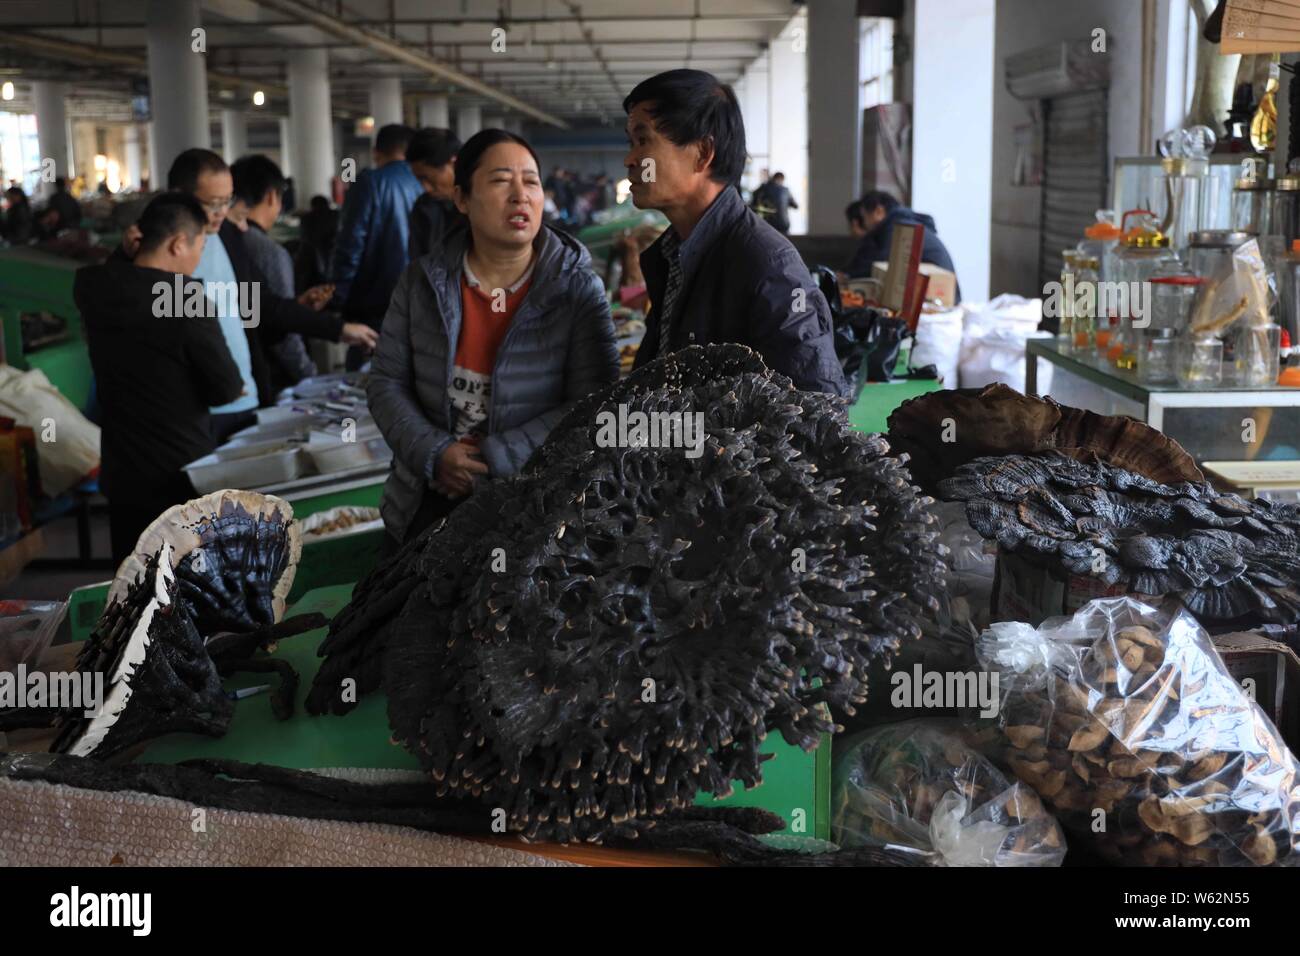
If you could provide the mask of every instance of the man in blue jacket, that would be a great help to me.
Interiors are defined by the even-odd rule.
[[[624,161],[636,207],[662,210],[671,226],[639,257],[652,306],[635,366],[689,345],[734,342],[752,347],[769,367],[789,377],[799,389],[847,395],[848,387],[834,349],[829,306],[791,242],[747,207],[737,187],[747,157],[743,119],[734,91],[709,73],[681,68],[657,75],[638,84],[624,101],[629,149]]]
[[[374,167],[361,173],[346,195],[329,273],[346,320],[365,324],[378,331],[399,278],[409,262],[409,215],[424,190],[405,159],[407,146],[414,132],[410,127],[392,123],[379,129],[374,146]],[[357,368],[364,360],[364,354],[356,348],[349,350],[348,368]]]
[[[955,273],[955,268],[949,252],[938,236],[934,219],[927,214],[919,213],[903,205],[888,192],[873,189],[845,209],[851,233],[860,241],[852,259],[845,271],[851,278],[870,278],[874,261],[888,262],[894,226],[901,224],[922,225],[925,230],[921,261]]]

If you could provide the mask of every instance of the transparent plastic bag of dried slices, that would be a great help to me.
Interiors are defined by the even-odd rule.
[[[832,839],[842,847],[883,846],[914,851],[936,866],[1060,866],[1067,849],[1061,829],[1029,786],[1008,780],[991,762],[963,743],[959,726],[942,720],[911,720],[881,727],[853,736],[836,750],[832,797]]]
[[[1022,623],[996,623],[980,636],[976,651],[982,666],[998,675],[1001,701],[998,759],[1037,791],[1068,831],[1089,842],[1103,858],[1129,865],[1297,865],[1300,861],[1300,766],[1268,718],[1229,674],[1205,632],[1191,615],[1172,602],[1158,608],[1127,597],[1093,600],[1072,617],[1051,619],[1036,629]]]

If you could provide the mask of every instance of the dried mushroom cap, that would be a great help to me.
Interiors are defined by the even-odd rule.
[[[1078,462],[1056,451],[1037,455],[979,459],[960,466],[953,477],[940,482],[941,497],[964,502],[972,528],[1010,552],[1047,560],[1066,572],[1097,577],[1107,585],[1118,584],[1130,592],[1158,596],[1174,594],[1203,621],[1227,621],[1239,618],[1285,622],[1300,620],[1300,507],[1222,494],[1207,484],[1165,485],[1108,464]]]
[[[568,414],[519,477],[488,483],[438,527],[362,583],[331,631],[308,708],[341,711],[338,686],[383,651],[382,678],[395,737],[416,754],[446,793],[467,794],[507,810],[508,826],[528,837],[598,840],[624,821],[659,817],[692,805],[698,790],[727,795],[736,779],[749,786],[760,782],[761,744],[769,729],[808,750],[865,696],[867,669],[886,665],[901,641],[919,636],[918,617],[935,609],[945,567],[933,520],[883,441],[851,430],[838,400],[795,390],[741,347],[690,348],[652,363]],[[594,442],[596,413],[621,405],[631,412],[701,412],[706,439],[702,456],[689,458],[680,448],[605,448]],[[493,555],[504,555],[504,570],[492,571]]]
[[[998,382],[981,389],[942,390],[904,402],[889,416],[887,438],[896,453],[909,455],[909,468],[920,487],[932,493],[940,481],[953,475],[959,466],[980,457],[1032,454],[1054,450],[1083,462],[1099,460],[1162,483],[1203,482],[1205,478],[1193,459],[1178,443],[1143,423],[1124,416],[1105,416],[1058,404],[1049,398],[1042,399],[1026,396]]]
[[[172,570],[171,545],[164,543],[123,597],[111,601],[78,657],[78,671],[104,674],[105,699],[93,717],[77,711],[66,717],[52,751],[80,756],[107,757],[146,740],[171,732],[188,732],[219,736],[225,732],[234,711],[231,702],[225,697],[217,671],[186,609],[178,601],[178,582]]]
[[[281,621],[302,549],[301,533],[290,503],[273,496],[238,490],[221,490],[168,509],[143,532],[131,556],[122,563],[110,588],[109,600],[120,600],[142,570],[145,562],[165,543],[169,546],[181,591],[181,598],[192,612],[195,624],[205,636],[221,631],[247,631]]]

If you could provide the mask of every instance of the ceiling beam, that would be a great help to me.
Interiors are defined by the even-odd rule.
[[[366,28],[355,26],[297,0],[255,0],[259,5],[299,19],[299,23],[313,26],[332,35],[378,52],[392,60],[415,68],[425,73],[453,83],[462,90],[479,94],[542,122],[562,128],[569,128],[567,122],[512,95],[488,85],[405,44]]]

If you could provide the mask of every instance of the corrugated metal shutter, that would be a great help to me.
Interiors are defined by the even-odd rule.
[[[1044,140],[1041,225],[1040,230],[1040,284],[1059,279],[1062,263],[1061,251],[1077,244],[1087,226],[1095,221],[1095,211],[1106,206],[1108,174],[1107,90],[1097,90],[1055,97],[1044,101],[1046,130]]]

